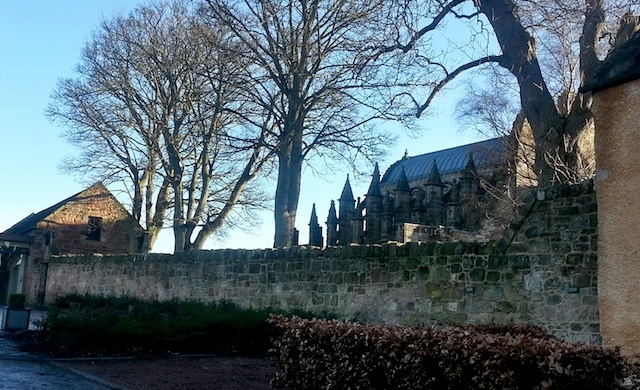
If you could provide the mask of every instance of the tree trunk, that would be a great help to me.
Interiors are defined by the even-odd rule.
[[[174,253],[187,252],[193,249],[202,249],[200,248],[194,248],[191,243],[191,237],[197,225],[191,222],[187,222],[187,223],[176,226],[173,227],[174,235]]]
[[[541,72],[537,57],[534,38],[526,31],[519,19],[513,0],[481,0],[479,3],[480,11],[486,15],[493,28],[503,54],[500,65],[511,72],[517,79],[520,89],[520,95],[522,110],[531,127],[536,147],[534,170],[538,177],[538,185],[546,186],[554,182],[555,170],[552,160],[558,159],[564,163],[565,155],[563,136],[563,119],[556,108],[554,100],[548,89]]]
[[[298,152],[295,156],[285,153],[278,156],[279,164],[278,180],[276,189],[274,217],[275,225],[275,230],[274,247],[277,248],[293,246],[293,241],[297,208],[299,199],[302,167],[302,154]]]
[[[295,223],[300,191],[303,159],[302,146],[303,122],[300,115],[298,115],[294,125],[289,127],[290,137],[281,143],[278,154],[278,160],[279,164],[278,173],[278,178],[275,197],[274,217],[275,227],[274,248],[288,247],[292,247],[295,228]]]

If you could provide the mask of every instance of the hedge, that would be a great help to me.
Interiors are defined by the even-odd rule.
[[[393,390],[398,389],[415,390],[426,389],[449,390],[490,389],[577,389],[619,389],[623,375],[624,363],[618,350],[570,344],[547,334],[539,328],[532,326],[500,325],[462,326],[445,329],[363,325],[332,320],[306,320],[272,315],[269,321],[274,328],[273,344],[278,371],[272,384],[277,388],[294,390],[339,389]]]

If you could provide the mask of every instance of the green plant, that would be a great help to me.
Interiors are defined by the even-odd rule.
[[[145,301],[130,297],[100,297],[75,294],[58,298],[48,310],[48,314],[43,321],[40,342],[47,351],[58,356],[135,355],[191,354],[198,353],[235,353],[253,355],[266,353],[270,347],[270,331],[266,321],[273,312],[288,315],[284,310],[244,308],[228,301],[205,303],[193,301]],[[298,312],[308,317],[312,316],[308,313]]]
[[[8,306],[9,308],[14,309],[24,309],[25,307],[26,295],[24,294],[19,293],[9,294]]]

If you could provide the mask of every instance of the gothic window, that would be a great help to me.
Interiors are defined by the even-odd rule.
[[[101,241],[102,218],[98,217],[92,217],[88,217],[88,222],[86,236],[86,240],[96,241]]]

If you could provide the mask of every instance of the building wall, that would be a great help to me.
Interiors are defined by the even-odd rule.
[[[41,284],[41,278],[46,277],[47,268],[50,254],[49,247],[42,232],[36,232],[33,242],[29,248],[28,261],[26,262],[23,274],[24,279],[21,287],[22,293],[26,294],[28,303],[43,303],[44,291],[40,290],[44,288],[44,284]],[[8,293],[13,293],[10,283]]]
[[[76,199],[70,201],[38,224],[38,229],[55,232],[50,245],[52,254],[130,253],[137,250],[137,238],[141,233],[136,222],[122,205],[101,185],[94,185],[78,195]],[[99,241],[87,239],[87,233],[89,217],[97,217],[102,218],[101,236]]]
[[[599,223],[599,248],[601,259],[598,276],[602,331],[605,344],[621,346],[624,353],[640,353],[640,284],[638,280],[640,273],[640,182],[639,138],[640,128],[637,115],[640,110],[640,81],[638,80],[599,91],[594,94],[594,105],[596,128],[595,140],[597,165],[596,182],[598,191]]]
[[[201,251],[172,256],[159,254],[103,256],[65,256],[52,258],[49,267],[46,296],[48,303],[59,296],[71,293],[94,294],[110,296],[131,295],[146,299],[195,299],[205,301],[230,300],[245,306],[299,308],[315,311],[331,310],[344,317],[379,323],[417,324],[478,323],[504,322],[533,323],[569,340],[593,343],[600,343],[596,283],[596,206],[592,185],[557,187],[532,195],[522,209],[521,219],[509,229],[504,241],[488,243],[417,243],[338,247],[325,249],[300,247],[288,250],[229,250]]]
[[[33,232],[33,242],[30,247],[28,259],[24,265],[22,283],[18,290],[25,293],[30,304],[43,302],[50,256],[60,254],[90,254],[97,253],[108,254],[131,253],[138,251],[140,238],[142,230],[130,214],[102,184],[98,183],[83,191],[37,224],[37,228]],[[88,240],[87,235],[89,217],[98,217],[102,219],[101,231],[99,240]],[[9,285],[8,293],[14,292]]]

